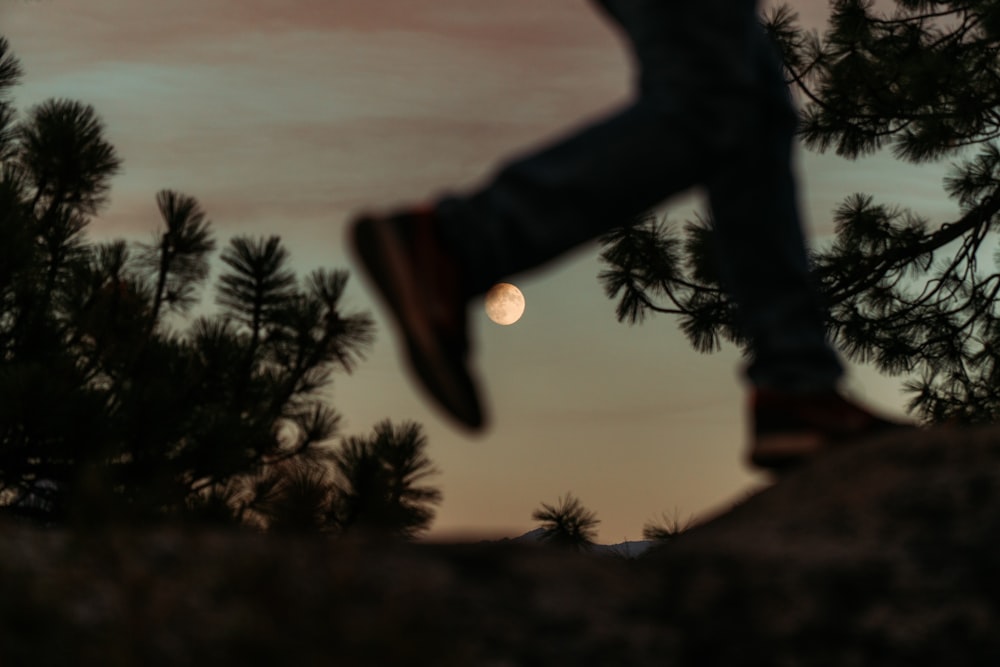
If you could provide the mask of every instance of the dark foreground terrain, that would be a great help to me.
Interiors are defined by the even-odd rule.
[[[106,529],[89,533],[41,532],[13,524],[0,525],[0,665],[369,665],[716,665],[843,666],[1000,665],[1000,430],[942,430],[898,435],[833,454],[638,560],[568,554],[531,544],[415,545],[295,539],[232,532]]]

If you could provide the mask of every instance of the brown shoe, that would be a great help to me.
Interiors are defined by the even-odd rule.
[[[481,429],[485,422],[475,382],[468,367],[467,300],[463,293],[460,266],[441,245],[434,229],[436,221],[433,209],[409,211],[383,217],[363,216],[351,225],[351,243],[358,259],[392,314],[405,341],[408,358],[413,372],[429,393],[446,412],[465,427],[475,430]]]
[[[751,396],[751,418],[753,422],[753,441],[750,448],[749,461],[754,466],[775,471],[783,471],[797,466],[831,448],[842,446],[860,438],[915,426],[880,417],[850,401],[833,390],[817,393],[796,393],[757,388]]]

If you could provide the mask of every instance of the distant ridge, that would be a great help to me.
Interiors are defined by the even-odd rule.
[[[593,544],[588,551],[595,553],[613,555],[629,558],[636,558],[646,552],[656,542],[648,540],[632,541],[627,540],[620,543],[608,545]],[[542,541],[541,537],[544,532],[543,528],[539,527],[513,538],[505,538],[499,541],[506,541],[536,543]]]

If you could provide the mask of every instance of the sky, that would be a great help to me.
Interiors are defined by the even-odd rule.
[[[644,523],[666,516],[708,518],[769,482],[745,466],[745,391],[735,348],[704,356],[691,349],[671,317],[652,318],[637,327],[620,324],[598,281],[598,247],[588,244],[542,270],[509,279],[523,291],[527,308],[519,323],[503,327],[488,320],[479,302],[472,304],[471,331],[493,425],[485,435],[472,437],[454,428],[423,400],[402,371],[389,324],[351,262],[344,243],[347,222],[362,210],[382,211],[482,184],[503,160],[620,106],[630,97],[629,60],[618,37],[585,0],[377,0],[174,0],[154,3],[131,0],[0,0],[0,33],[8,38],[27,75],[13,94],[20,110],[57,96],[93,104],[124,163],[106,208],[91,224],[91,238],[147,240],[158,222],[154,193],[167,187],[198,198],[222,243],[237,234],[281,235],[301,276],[318,266],[352,270],[347,308],[374,314],[378,340],[356,372],[336,376],[328,397],[344,418],[343,435],[364,435],[382,418],[421,422],[439,475],[431,479],[445,494],[430,538],[515,536],[533,528],[532,510],[571,492],[601,518],[599,542],[639,539]],[[797,156],[807,232],[816,244],[829,236],[831,211],[844,196],[861,190],[943,222],[956,215],[942,194],[940,169],[906,166],[883,155],[855,162],[800,151]],[[889,414],[903,414],[899,380],[854,367],[846,383],[849,390]],[[697,192],[666,201],[660,213],[679,224],[703,205]],[[824,0],[792,1],[805,25],[820,27],[828,11]]]

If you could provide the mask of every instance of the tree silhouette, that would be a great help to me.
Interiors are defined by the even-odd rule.
[[[427,529],[434,517],[433,506],[441,501],[441,491],[423,482],[437,472],[425,452],[427,442],[418,425],[409,421],[395,427],[389,420],[377,423],[371,436],[343,438],[339,446],[314,450],[303,456],[278,461],[263,467],[259,472],[199,497],[194,506],[198,518],[210,522],[231,523],[234,519],[271,532],[389,537],[412,539]]]
[[[533,512],[532,519],[541,522],[542,531],[540,539],[544,542],[563,548],[580,551],[589,549],[594,543],[597,534],[596,527],[600,522],[595,513],[585,508],[579,500],[570,493],[553,505],[542,503],[541,507]]]
[[[284,474],[280,484],[286,506],[313,481],[314,469],[293,462],[319,459],[339,430],[339,415],[320,398],[335,372],[352,370],[372,341],[373,323],[366,313],[345,313],[341,302],[348,279],[346,271],[318,269],[301,282],[288,267],[289,254],[278,238],[235,237],[222,251],[223,268],[216,292],[221,312],[191,320],[184,318],[201,296],[215,243],[207,216],[193,197],[166,189],[155,195],[161,221],[150,244],[92,243],[85,236],[89,222],[106,201],[110,180],[121,164],[93,107],[69,100],[44,101],[15,123],[7,93],[22,73],[5,40],[0,39],[0,328],[0,506],[47,523],[110,512],[129,519],[193,518],[242,521],[254,510],[247,480]],[[278,530],[303,523],[271,508],[270,525]],[[166,326],[166,315],[178,315],[176,326]]]
[[[0,36],[0,164],[4,164],[13,157],[16,151],[15,147],[16,133],[14,126],[16,111],[10,100],[10,90],[19,83],[23,72],[20,62],[15,58],[9,47],[9,43],[4,37]]]
[[[442,500],[439,489],[422,484],[425,479],[437,473],[426,453],[427,442],[418,423],[407,422],[395,427],[387,420],[375,425],[373,434],[368,438],[353,437],[346,439],[332,458],[338,492],[337,521],[343,531],[397,536],[412,538],[428,528],[434,516],[433,506]]]
[[[229,247],[224,250],[221,259],[230,269],[220,280],[218,303],[233,317],[249,327],[251,338],[248,354],[254,354],[259,343],[263,328],[274,320],[274,316],[293,295],[296,281],[294,273],[287,267],[289,257],[287,251],[281,246],[279,237],[273,236],[266,239],[257,239],[241,236],[232,239]]]
[[[333,483],[329,466],[321,465],[311,459],[290,459],[268,467],[243,488],[244,493],[249,492],[250,496],[245,502],[244,508],[256,516],[261,526],[270,532],[309,534],[334,532],[338,527],[335,520],[338,500],[337,489]],[[231,497],[228,502],[233,505]]]
[[[140,246],[139,265],[145,269],[147,279],[153,281],[153,299],[149,321],[150,330],[158,324],[165,303],[169,310],[183,314],[196,302],[196,290],[208,276],[209,268],[208,255],[216,248],[204,212],[194,198],[169,190],[157,193],[157,204],[165,226],[155,234],[154,243]]]
[[[771,11],[765,24],[783,51],[788,81],[803,99],[801,136],[808,147],[821,151],[832,149],[852,160],[886,148],[901,160],[917,163],[954,160],[943,189],[957,204],[952,218],[933,222],[901,206],[880,203],[865,193],[850,194],[833,213],[836,239],[813,253],[814,275],[831,310],[828,324],[831,335],[852,360],[874,364],[881,372],[906,375],[912,409],[927,420],[993,421],[1000,417],[1000,321],[996,307],[1000,286],[1000,269],[986,259],[1000,210],[1000,122],[996,110],[1000,101],[1000,21],[995,2],[897,0],[891,12],[881,12],[866,0],[834,0],[827,30],[822,36],[802,30],[787,6]],[[674,314],[693,345],[702,352],[717,349],[724,338],[746,348],[747,340],[734,325],[733,309],[714,269],[712,221],[697,219],[679,227],[646,215],[604,237],[602,282],[609,297],[618,299],[618,319],[635,324],[651,313]]]
[[[667,542],[672,540],[689,529],[692,524],[692,518],[682,521],[675,510],[674,515],[670,516],[665,513],[657,520],[648,522],[644,525],[642,535],[645,540],[660,542]]]
[[[114,148],[104,137],[104,125],[92,107],[73,100],[58,99],[44,102],[32,109],[26,122],[21,123],[16,134],[19,145],[18,160],[27,173],[34,192],[32,208],[40,205],[44,208],[39,217],[43,221],[62,206],[72,207],[79,213],[92,214],[105,202],[110,185],[110,177],[120,169],[121,161]]]

